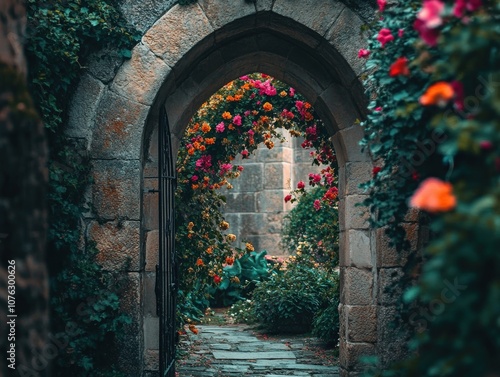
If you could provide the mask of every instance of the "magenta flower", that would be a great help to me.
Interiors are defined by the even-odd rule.
[[[244,168],[243,166],[239,166],[238,165],[237,170],[241,172],[242,170],[243,172]]]
[[[217,133],[221,133],[224,132],[225,128],[225,126],[223,122],[221,122],[215,126],[217,127],[215,128]]]
[[[249,116],[251,112],[250,110],[246,110],[244,113],[244,116]]]
[[[377,0],[378,8],[379,6],[379,11],[382,12],[384,11],[387,4],[387,0]]]
[[[381,47],[384,48],[387,43],[394,40],[394,36],[391,33],[390,29],[386,28],[382,28],[379,32],[378,37],[377,35],[377,40],[381,43]]]
[[[366,49],[360,49],[358,52],[358,58],[368,58],[370,54],[370,51]]]
[[[241,154],[243,158],[247,158],[249,155],[249,154],[248,150],[245,150],[241,151]]]
[[[444,3],[439,0],[425,0],[423,4],[423,8],[419,12],[417,15],[417,19],[423,22],[426,28],[431,29],[437,28],[442,25],[442,19],[441,15],[445,7]]]
[[[242,119],[240,115],[235,115],[233,119],[233,123],[237,126],[241,126],[242,122]]]
[[[220,167],[220,175],[222,176],[224,175],[232,169],[233,165],[229,163],[225,163],[227,164],[221,164]]]
[[[211,155],[205,155],[198,159],[195,164],[196,168],[197,169],[205,171],[208,171],[211,166],[212,166]]]
[[[247,81],[248,80],[248,76],[246,75],[243,76],[242,77],[241,75],[240,80]]]
[[[191,181],[194,182],[198,181],[199,177],[197,175],[194,175],[191,177]]]
[[[305,187],[305,183],[303,181],[299,181],[297,185],[297,188],[300,189],[304,189]]]
[[[253,137],[255,133],[251,128],[249,131],[248,129],[248,133],[250,137]]]
[[[472,12],[476,10],[480,7],[482,6],[482,0],[457,0],[453,9],[453,13],[455,17],[460,18],[464,16],[466,10],[467,11]]]
[[[437,29],[431,29],[426,27],[424,21],[422,21],[418,19],[416,19],[414,23],[414,28],[419,34],[422,40],[428,45],[432,47],[432,46],[436,46],[438,37],[439,37],[439,30]]]
[[[398,32],[398,37],[401,38],[403,37],[404,33],[404,29],[399,29]]]
[[[319,199],[316,199],[313,204],[314,207],[316,211],[319,211],[321,208],[321,204]]]
[[[294,97],[295,95],[295,89],[292,87],[290,87],[289,92],[290,97]]]
[[[310,173],[309,176],[309,180],[314,183],[319,183],[321,180],[321,176],[320,174],[316,174]]]

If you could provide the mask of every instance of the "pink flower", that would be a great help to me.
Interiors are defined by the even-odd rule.
[[[249,155],[249,154],[248,150],[245,150],[241,151],[241,154],[243,158],[247,158]]]
[[[304,104],[303,101],[296,101],[295,104],[295,106],[299,112],[302,110]]]
[[[241,172],[242,170],[243,172],[244,168],[243,166],[239,166],[238,165],[237,170]]]
[[[242,119],[240,115],[236,115],[233,119],[233,123],[237,126],[241,126],[242,123]]]
[[[439,30],[437,29],[430,29],[426,27],[424,22],[418,19],[416,19],[414,23],[414,28],[419,34],[421,38],[427,45],[432,46],[430,47],[436,46],[438,37],[439,37]]]
[[[316,174],[310,173],[309,176],[309,180],[313,182],[314,183],[319,183],[321,180],[321,176],[320,174]]]
[[[450,83],[452,87],[455,94],[454,103],[455,107],[460,111],[463,111],[465,107],[464,100],[465,98],[463,84],[458,81],[454,81]]]
[[[197,175],[193,175],[191,178],[191,181],[195,182],[198,181],[199,177]]]
[[[221,133],[224,132],[225,128],[225,126],[223,122],[221,122],[215,126],[217,127],[215,128],[217,133]]]
[[[487,140],[482,140],[479,145],[482,150],[487,151],[491,150],[493,147],[493,143],[491,141]]]
[[[295,89],[292,87],[290,87],[289,92],[290,97],[294,97],[295,95]]]
[[[358,58],[368,58],[370,54],[370,51],[366,49],[360,49],[358,52]]]
[[[377,0],[378,8],[379,6],[379,11],[382,13],[384,11],[387,4],[387,0]]]
[[[297,188],[300,189],[304,189],[305,187],[305,183],[303,181],[299,181],[297,185]]]
[[[227,164],[221,164],[220,169],[220,174],[221,176],[225,174],[231,170],[233,166],[229,163],[225,163]]]
[[[248,110],[244,112],[244,116],[249,116],[251,112],[252,111]]]
[[[321,204],[319,199],[316,199],[313,204],[314,207],[316,211],[319,211],[321,208]]]
[[[205,155],[198,159],[195,164],[196,168],[197,169],[205,171],[209,171],[207,170],[212,166],[211,157],[212,159],[211,155]]]
[[[248,81],[248,76],[246,75],[242,76],[241,75],[240,80],[246,81],[247,79]]]
[[[386,28],[382,28],[379,32],[377,39],[381,44],[382,48],[384,48],[386,43],[387,43],[394,40],[394,36],[391,33],[390,29]]]
[[[292,198],[292,196],[293,195],[290,194],[286,195],[284,199],[285,203],[289,202]]]
[[[404,29],[399,29],[398,32],[398,37],[401,38],[403,37],[404,33]]]
[[[379,112],[383,110],[384,109],[380,106],[378,107],[377,107],[373,110]]]
[[[255,133],[251,128],[248,132],[249,136],[252,137],[253,137]]]
[[[453,13],[455,17],[460,18],[464,16],[466,10],[467,11],[472,12],[476,10],[480,7],[482,6],[482,0],[456,0],[455,5],[453,9]]]
[[[423,8],[419,12],[417,15],[417,19],[423,21],[426,28],[433,29],[438,27],[442,25],[442,20],[441,15],[444,9],[445,4],[438,0],[425,0],[423,4]]]

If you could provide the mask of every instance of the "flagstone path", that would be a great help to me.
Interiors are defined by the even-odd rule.
[[[325,351],[318,339],[310,337],[293,335],[289,336],[270,336],[254,331],[246,325],[230,325],[218,326],[200,325],[198,334],[189,333],[181,337],[180,348],[186,355],[177,362],[178,377],[237,377],[242,376],[265,377],[301,376],[306,377],[339,377],[338,368],[335,363],[331,350]]]

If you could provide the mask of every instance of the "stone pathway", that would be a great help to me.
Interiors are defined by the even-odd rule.
[[[318,339],[304,336],[289,336],[271,337],[251,330],[247,325],[232,325],[216,326],[200,325],[198,334],[189,333],[181,337],[180,348],[186,355],[177,362],[178,377],[237,377],[242,376],[265,377],[300,376],[317,377],[338,377],[338,371],[331,351],[326,351],[321,347],[321,343]]]

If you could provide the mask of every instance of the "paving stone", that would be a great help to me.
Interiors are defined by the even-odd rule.
[[[213,354],[216,359],[240,360],[255,359],[255,360],[260,359],[295,359],[295,355],[290,352],[282,352],[278,351],[270,352],[234,352],[214,351]]]

